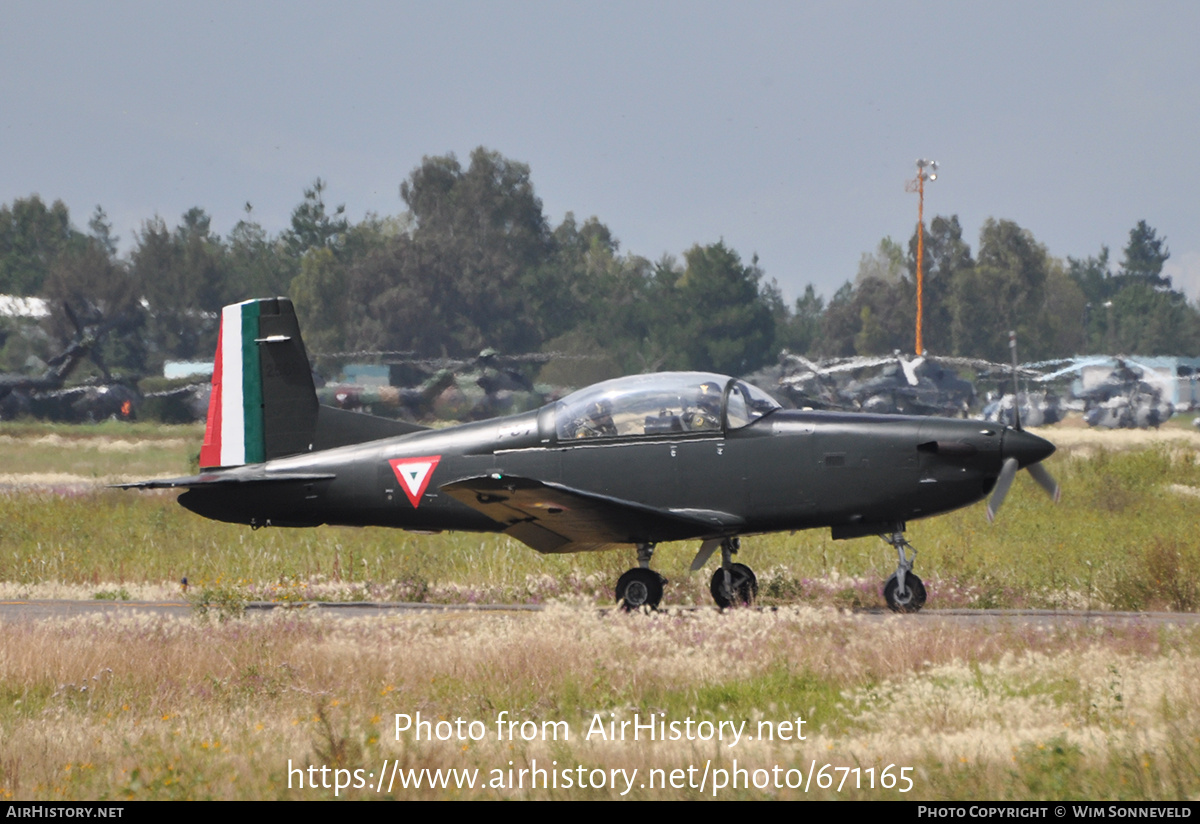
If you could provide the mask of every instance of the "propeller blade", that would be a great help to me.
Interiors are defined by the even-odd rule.
[[[1018,461],[1014,458],[1007,458],[1002,465],[1002,469],[987,505],[987,516],[989,523],[992,523],[1003,502],[1012,483],[1019,466]]]
[[[1038,462],[1027,467],[1027,469],[1036,482],[1047,492],[1055,503],[1058,503],[1060,498],[1060,488],[1057,482],[1044,467]]]

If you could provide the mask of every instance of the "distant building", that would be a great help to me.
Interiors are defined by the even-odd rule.
[[[192,377],[209,379],[212,375],[214,367],[213,361],[165,361],[163,369],[163,377],[171,379],[176,379]]]
[[[0,295],[0,317],[40,319],[49,315],[49,309],[47,303],[44,299],[35,297],[23,297],[7,295]]]
[[[343,370],[345,383],[362,386],[390,386],[390,369],[388,365],[368,364],[347,364]]]

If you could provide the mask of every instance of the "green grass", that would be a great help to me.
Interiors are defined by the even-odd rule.
[[[22,585],[58,583],[112,591],[127,583],[175,583],[185,576],[199,587],[241,588],[244,598],[541,602],[558,597],[581,597],[607,603],[616,578],[634,563],[633,550],[545,557],[501,535],[456,533],[428,536],[375,528],[251,529],[204,520],[174,504],[174,493],[99,490],[64,496],[46,493],[0,493],[0,581]],[[1108,608],[1195,610],[1200,603],[1200,544],[1193,532],[1200,515],[1200,499],[1170,487],[1200,487],[1200,467],[1189,449],[1156,447],[1082,457],[1057,454],[1046,463],[1063,488],[1062,502],[1054,506],[1030,480],[1020,475],[994,525],[987,525],[981,505],[909,524],[908,538],[919,551],[915,568],[930,590],[928,608],[969,607]],[[895,568],[895,553],[876,537],[834,542],[825,529],[745,538],[738,559],[756,569],[764,604],[812,603],[853,607],[881,605],[880,584]],[[42,424],[18,438],[22,424],[1,427],[7,466],[76,469],[82,474],[186,472],[196,428],[148,427],[143,442],[165,446],[136,453],[105,451],[118,425],[104,424],[60,435]],[[665,604],[708,604],[708,572],[688,573],[695,544],[663,544],[655,554],[655,567],[670,579]],[[9,450],[26,439],[28,447]]]
[[[115,477],[133,478],[186,473],[198,455],[203,432],[202,425],[165,426],[160,424],[109,421],[91,425],[60,425],[32,422],[0,422],[0,450],[4,458],[0,473],[18,475],[70,474],[82,480]]]
[[[16,591],[67,585],[80,597],[123,600],[188,575],[193,600],[206,606],[184,620],[137,615],[0,624],[0,799],[40,799],[331,798],[332,790],[288,789],[288,763],[377,771],[385,758],[411,768],[516,769],[550,763],[647,770],[761,768],[859,770],[842,789],[725,789],[719,798],[998,799],[1193,799],[1200,790],[1200,630],[1133,623],[1056,627],[883,619],[826,609],[701,611],[628,616],[594,609],[633,560],[633,551],[545,557],[499,535],[422,535],[379,529],[258,530],[207,521],[178,507],[173,494],[77,490],[64,493],[13,491],[0,494],[0,585]],[[1063,502],[1054,507],[1029,480],[1019,477],[994,527],[986,525],[982,505],[908,525],[933,610],[943,606],[1195,609],[1200,562],[1194,531],[1200,500],[1169,487],[1200,487],[1194,452],[1174,446],[1075,457],[1060,451],[1047,464],[1063,486]],[[880,583],[894,568],[895,554],[878,538],[835,543],[826,531],[746,537],[739,558],[757,570],[764,603],[810,606],[881,606]],[[398,615],[348,620],[292,613],[239,617],[245,601],[259,598],[541,602],[561,598],[573,605],[534,614]],[[607,742],[581,739],[594,717],[630,720],[634,714],[747,724],[804,720],[806,740],[782,742]],[[124,469],[131,453],[99,449],[131,431],[108,424],[62,433],[42,427],[0,429],[4,451],[26,449],[21,465],[53,466],[65,450],[75,474],[99,478]],[[416,742],[394,734],[394,714],[419,712],[432,719],[494,719],[502,710],[519,719],[569,723],[571,741]],[[709,604],[708,573],[687,573],[696,545],[661,546],[654,565],[668,577],[667,603]],[[613,790],[446,790],[341,793],[356,798],[611,798]],[[151,474],[185,472],[199,435],[155,426],[137,436],[163,445]],[[911,768],[912,793],[865,785],[889,764]],[[712,790],[635,788],[627,798],[712,798]]]

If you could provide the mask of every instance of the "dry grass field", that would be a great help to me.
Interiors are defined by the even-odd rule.
[[[179,577],[193,581],[190,597],[209,606],[182,620],[130,615],[0,625],[0,799],[364,798],[588,798],[1200,799],[1200,629],[1166,622],[1081,620],[1062,624],[939,617],[945,606],[1197,610],[1200,558],[1194,526],[1200,513],[1200,437],[1183,426],[1152,433],[1099,433],[1062,426],[1044,433],[1061,447],[1048,465],[1065,490],[1057,508],[1019,479],[995,527],[988,527],[979,506],[909,526],[931,602],[920,616],[879,617],[850,609],[883,605],[878,589],[895,558],[879,540],[835,542],[818,532],[747,538],[740,558],[758,570],[766,610],[674,609],[708,604],[707,575],[686,573],[695,546],[665,546],[655,560],[670,580],[666,610],[651,616],[597,610],[610,602],[612,582],[633,560],[618,553],[546,558],[503,538],[472,535],[414,536],[380,530],[259,530],[208,522],[180,509],[170,495],[97,490],[98,481],[188,472],[200,431],[163,429],[128,432],[106,426],[71,430],[0,427],[0,597],[177,598]],[[292,610],[240,615],[246,600],[301,601],[315,599],[549,603],[542,613],[400,614],[350,620]]]
[[[564,604],[535,614],[411,615],[347,620],[287,612],[226,622],[136,617],[0,625],[0,795],[8,799],[363,798],[576,798],[1139,799],[1196,798],[1200,782],[1200,632],[1172,626],[965,624],[929,617],[881,619],[829,609],[798,608],[629,615]]]

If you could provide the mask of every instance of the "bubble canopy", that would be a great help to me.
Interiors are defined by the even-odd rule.
[[[764,391],[743,381],[718,374],[695,372],[674,372],[630,376],[602,382],[573,393],[558,402],[555,415],[558,440],[589,438],[663,436],[702,432],[715,434],[744,427],[782,407]]]

